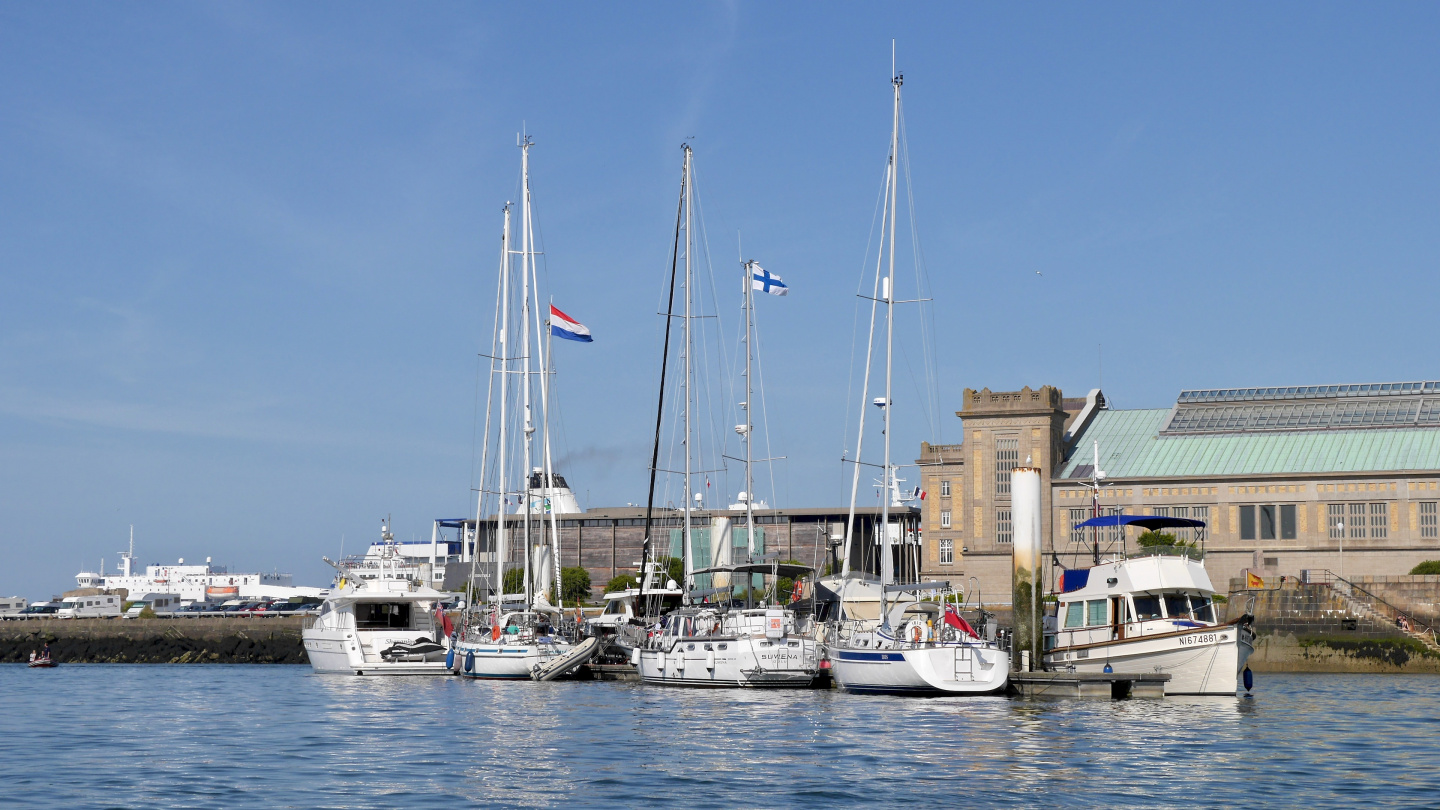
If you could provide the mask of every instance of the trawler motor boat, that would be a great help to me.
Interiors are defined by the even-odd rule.
[[[1045,618],[1045,664],[1047,669],[1078,672],[1167,673],[1171,676],[1164,689],[1167,695],[1234,695],[1255,641],[1252,615],[1225,622],[1219,620],[1214,599],[1216,593],[1202,561],[1203,549],[1184,544],[1152,546],[1084,569],[1064,570],[1057,589],[1058,614]],[[1082,529],[1136,526],[1144,529],[1185,528],[1203,530],[1203,521],[1158,516],[1106,515],[1078,524]]]

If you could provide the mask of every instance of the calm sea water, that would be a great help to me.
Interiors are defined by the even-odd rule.
[[[721,808],[879,804],[1090,806],[1440,806],[1440,678],[1423,676],[1261,675],[1254,698],[1108,701],[859,697],[820,691],[671,690],[624,683],[489,683],[440,678],[354,678],[313,675],[306,666],[67,665],[48,671],[0,665],[0,806],[283,808],[666,805]]]

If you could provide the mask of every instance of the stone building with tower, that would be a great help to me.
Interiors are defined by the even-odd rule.
[[[1327,569],[1343,576],[1404,574],[1421,561],[1440,557],[1440,381],[1182,391],[1172,407],[1114,411],[1098,388],[1082,398],[1067,398],[1054,386],[1007,392],[965,389],[961,410],[963,442],[943,445],[922,444],[919,461],[926,497],[922,519],[922,575],[962,584],[976,577],[985,601],[1008,601],[1012,536],[1009,475],[1016,466],[1035,466],[1047,474],[1042,491],[1043,535],[1051,568],[1087,565],[1093,535],[1075,526],[1091,516],[1097,452],[1101,472],[1098,501],[1101,513],[1156,514],[1205,520],[1206,565],[1218,588],[1248,567],[1270,574],[1297,574],[1306,569]],[[1098,537],[1104,547],[1117,546],[1123,539],[1116,533]]]

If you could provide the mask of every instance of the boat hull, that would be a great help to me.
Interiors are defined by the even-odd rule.
[[[831,671],[836,683],[846,691],[854,693],[926,695],[991,694],[1006,690],[1010,665],[1009,654],[1001,650],[971,645],[947,645],[904,649],[868,649],[834,648],[830,652]]]
[[[331,630],[311,628],[302,631],[302,640],[313,671],[320,674],[371,675],[445,675],[449,673],[444,661],[444,654],[424,656],[424,660],[384,660],[377,650],[386,649],[397,641],[411,641],[426,634],[419,632],[402,633],[390,632],[370,634],[365,632],[340,629]]]
[[[1165,695],[1219,695],[1234,696],[1237,690],[1237,680],[1253,650],[1253,633],[1245,625],[1220,625],[1196,628],[1190,631],[1153,637],[1140,637],[1088,645],[1077,648],[1056,648],[1046,655],[1045,661],[1049,669],[1103,674],[1107,664],[1113,673],[1165,673],[1171,676],[1165,687]]]
[[[675,643],[666,649],[640,649],[638,668],[642,681],[649,685],[712,688],[805,688],[811,686],[819,671],[819,645],[807,637],[774,641],[749,639],[702,640],[686,639]]]
[[[563,642],[557,644],[523,643],[500,644],[469,642],[458,642],[455,646],[454,671],[462,677],[497,680],[530,680],[534,670],[549,661],[570,651],[572,645]]]

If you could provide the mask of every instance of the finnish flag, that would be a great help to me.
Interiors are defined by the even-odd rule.
[[[550,308],[550,326],[552,335],[560,338],[582,342],[593,342],[590,330],[561,311],[552,304]]]
[[[765,270],[757,264],[752,264],[752,290],[761,291],[774,295],[783,296],[788,295],[788,287],[783,282],[780,277]]]

